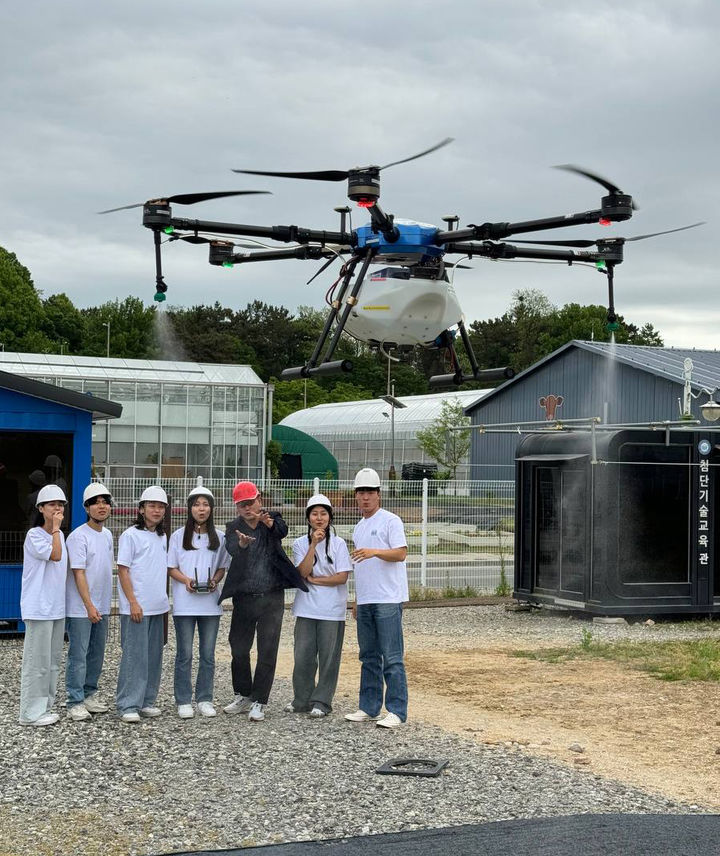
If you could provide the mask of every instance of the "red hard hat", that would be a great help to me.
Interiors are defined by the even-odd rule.
[[[240,481],[234,488],[232,494],[234,504],[235,503],[256,499],[259,495],[258,489],[254,483],[247,481]]]

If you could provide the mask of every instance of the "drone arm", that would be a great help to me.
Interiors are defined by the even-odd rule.
[[[351,233],[305,229],[294,225],[284,226],[260,226],[196,220],[181,218],[170,218],[167,222],[166,227],[176,230],[262,238],[288,243],[292,242],[326,244],[347,244],[354,246],[357,238]]]
[[[514,223],[486,223],[479,225],[472,224],[465,229],[449,231],[439,231],[435,237],[435,244],[443,244],[448,241],[477,240],[499,240],[511,235],[595,223],[602,221],[620,221],[628,219],[631,213],[626,216],[624,211],[617,211],[600,209],[573,214],[528,221],[522,221]]]
[[[571,262],[576,261],[594,262],[605,260],[603,253],[578,250],[561,250],[519,247],[509,244],[486,241],[482,243],[461,243],[451,242],[446,245],[446,252],[463,254],[471,258],[475,256],[499,259],[508,259],[517,258]]]
[[[249,262],[270,261],[285,259],[318,259],[328,257],[334,259],[337,254],[329,250],[325,250],[321,247],[303,246],[284,249],[280,248],[266,251],[257,251],[245,253],[233,253],[228,260],[233,264],[237,264]],[[211,263],[216,264],[223,263],[218,261],[213,261],[211,252]]]
[[[394,219],[392,215],[385,214],[377,203],[368,209],[374,231],[380,232],[388,243],[394,243],[399,239],[400,233],[398,229],[394,224]]]

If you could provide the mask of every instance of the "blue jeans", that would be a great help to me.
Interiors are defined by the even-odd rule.
[[[67,617],[66,623],[69,645],[66,666],[66,680],[67,706],[71,707],[83,703],[85,699],[97,691],[99,678],[102,670],[107,636],[108,616],[104,614],[100,622],[92,623],[88,618],[76,617]]]
[[[176,705],[190,704],[192,700],[192,684],[191,680],[194,634],[196,624],[198,629],[199,651],[199,664],[195,687],[195,701],[200,702],[205,701],[212,702],[213,696],[215,661],[215,647],[220,621],[220,615],[190,616],[173,616],[176,638],[176,653],[174,675],[174,692]]]
[[[408,692],[406,674],[403,660],[404,650],[402,627],[402,604],[380,603],[376,604],[362,604],[357,607],[357,631],[361,669],[359,708],[371,716],[377,716],[383,704],[383,679],[385,686],[385,709],[395,714],[404,722],[407,717]]]
[[[143,616],[141,623],[132,622],[130,615],[120,615],[122,653],[118,677],[116,704],[119,714],[136,711],[142,708],[153,706],[158,694],[161,679],[164,636],[164,615]]]

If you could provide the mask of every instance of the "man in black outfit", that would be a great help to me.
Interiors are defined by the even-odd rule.
[[[223,709],[228,714],[247,713],[249,721],[258,722],[265,719],[264,709],[267,704],[274,677],[284,610],[284,590],[286,583],[279,567],[284,554],[281,543],[289,529],[279,512],[269,512],[262,507],[258,488],[251,482],[239,482],[232,491],[239,517],[227,524],[225,545],[232,558],[222,597],[232,597],[233,609],[229,638],[232,657],[231,669],[235,699]],[[257,632],[257,660],[254,677],[251,669],[250,652]]]

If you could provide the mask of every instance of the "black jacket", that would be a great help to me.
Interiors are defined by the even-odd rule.
[[[270,515],[274,520],[274,525],[269,529],[261,523],[257,526],[258,537],[268,537],[272,566],[279,577],[283,588],[298,588],[306,592],[310,591],[300,573],[286,554],[281,543],[288,531],[287,524],[279,512],[270,511]],[[239,546],[236,531],[243,519],[239,517],[226,525],[225,547],[232,558],[220,599],[225,599],[239,593],[238,589],[244,575],[246,563],[250,555],[250,550]]]

